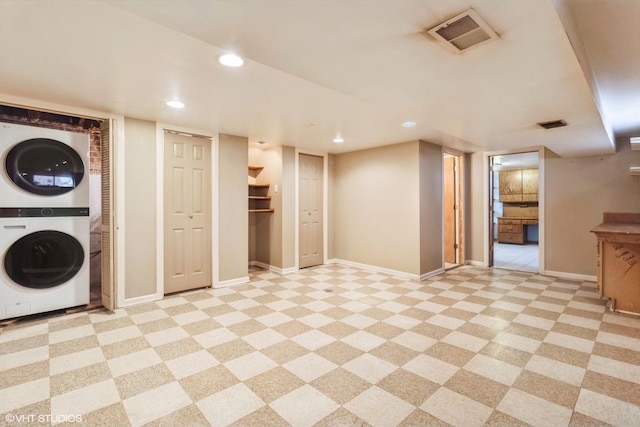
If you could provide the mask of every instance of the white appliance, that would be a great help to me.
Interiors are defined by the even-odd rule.
[[[0,319],[5,319],[89,304],[90,262],[89,208],[0,208]]]
[[[89,207],[89,134],[63,131],[46,128],[5,123],[0,123],[0,207]]]

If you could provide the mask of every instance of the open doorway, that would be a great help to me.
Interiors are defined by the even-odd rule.
[[[462,168],[461,156],[454,154],[445,152],[443,158],[443,170],[444,198],[443,202],[444,210],[444,259],[445,269],[451,269],[463,263],[462,232],[462,215],[461,196],[462,188],[461,184]]]
[[[498,268],[534,273],[538,273],[540,269],[539,228],[539,152],[529,152],[489,156],[490,166],[490,202],[489,265]]]

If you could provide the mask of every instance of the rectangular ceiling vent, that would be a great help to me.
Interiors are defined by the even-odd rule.
[[[536,124],[538,125],[545,129],[550,129],[554,128],[567,126],[567,122],[563,120],[553,120],[555,121],[541,122]]]
[[[472,48],[486,43],[499,37],[479,15],[472,8],[428,30],[427,33],[439,41],[443,42],[445,47],[449,50],[456,53],[462,53]]]

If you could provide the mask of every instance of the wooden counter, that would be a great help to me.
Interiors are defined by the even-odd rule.
[[[600,296],[612,300],[611,308],[615,310],[640,314],[640,213],[603,213],[603,223],[591,230],[597,237],[597,266],[598,288]]]

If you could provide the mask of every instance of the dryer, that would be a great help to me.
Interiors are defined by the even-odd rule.
[[[0,207],[88,207],[90,194],[89,187],[89,138],[88,134],[6,123],[0,123]]]
[[[89,208],[0,208],[0,319],[4,319],[62,309],[82,305],[89,304],[90,258]]]

